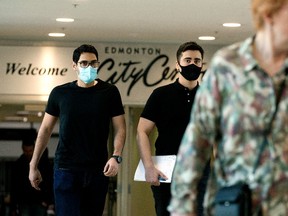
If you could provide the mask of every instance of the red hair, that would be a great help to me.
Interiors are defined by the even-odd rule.
[[[262,28],[264,24],[264,15],[269,16],[270,16],[278,12],[284,4],[288,2],[288,0],[252,0],[252,13],[255,27],[258,30]]]

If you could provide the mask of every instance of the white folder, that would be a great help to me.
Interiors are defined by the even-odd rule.
[[[153,161],[156,168],[160,170],[168,179],[166,180],[160,180],[162,179],[158,180],[163,183],[171,183],[172,176],[176,161],[176,155],[164,155],[162,156],[152,156]],[[140,160],[136,169],[134,177],[134,181],[146,181],[145,176],[145,171],[143,163],[141,159]]]

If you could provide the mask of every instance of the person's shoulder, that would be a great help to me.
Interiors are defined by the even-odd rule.
[[[110,87],[115,86],[113,84],[109,83],[106,81],[104,81],[98,78],[97,81],[97,85],[99,86],[103,86]]]
[[[13,162],[14,166],[18,167],[19,165],[22,166],[24,165],[27,160],[24,154],[22,154]]]
[[[114,89],[114,90],[118,89],[116,85],[109,83],[100,79],[97,79],[97,83],[98,82],[96,86],[98,89]]]
[[[53,90],[62,89],[69,88],[73,86],[73,85],[77,85],[75,83],[75,81],[71,82],[69,82],[55,86],[53,89]]]
[[[73,82],[69,82],[56,86],[56,88],[66,88],[70,87],[77,86],[76,81],[71,81]]]
[[[154,89],[154,92],[164,92],[168,91],[174,87],[174,83],[175,82],[171,83],[158,87]]]
[[[239,50],[239,45],[240,47],[241,42],[238,42],[233,44],[220,48],[216,53],[217,56],[230,56],[232,53],[233,55],[238,52],[236,51]]]
[[[241,51],[241,48],[242,50],[244,46],[245,47],[249,46],[249,43],[251,43],[252,38],[247,38],[246,40],[237,42],[227,46],[225,46],[221,48],[215,53],[214,58],[220,57],[221,58],[230,60],[236,58],[238,58]]]
[[[174,83],[170,83],[170,84],[165,85],[155,88],[152,92],[149,97],[150,100],[158,101],[159,102],[165,99],[171,95],[170,93],[173,91],[174,91]]]

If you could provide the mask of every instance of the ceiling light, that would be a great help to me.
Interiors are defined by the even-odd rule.
[[[74,19],[72,18],[57,18],[56,21],[59,22],[74,22]]]
[[[4,121],[17,122],[27,122],[28,120],[28,118],[27,117],[17,116],[6,116],[5,118],[4,116]]]
[[[33,116],[42,117],[43,115],[44,114],[40,111],[35,111],[21,110],[23,111],[18,111],[16,112],[17,116]]]
[[[24,109],[28,111],[44,111],[45,109],[45,105],[39,104],[25,104]]]
[[[224,23],[223,26],[226,27],[239,27],[242,25],[239,23]]]
[[[200,40],[215,40],[215,37],[213,36],[201,36],[197,38]]]
[[[65,33],[49,33],[48,35],[51,37],[64,37],[65,35]]]

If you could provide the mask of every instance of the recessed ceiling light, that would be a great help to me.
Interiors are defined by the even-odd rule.
[[[213,36],[201,36],[197,38],[200,40],[215,40],[215,37]]]
[[[56,21],[59,22],[74,22],[74,19],[72,18],[57,18]]]
[[[51,37],[64,37],[65,35],[65,33],[49,33],[48,35]]]
[[[242,25],[239,23],[224,23],[223,26],[226,27],[239,27]]]

